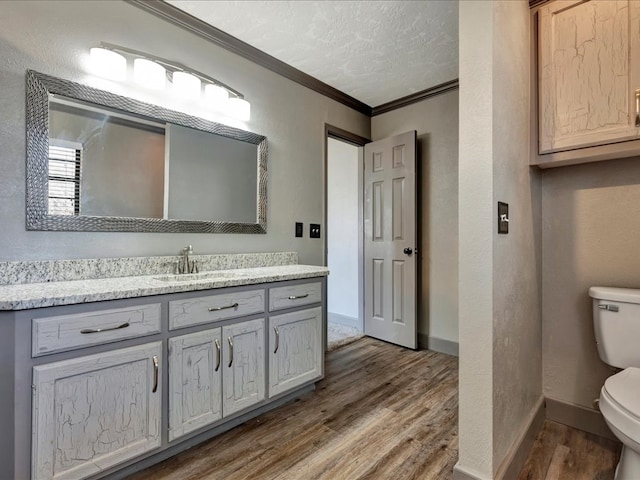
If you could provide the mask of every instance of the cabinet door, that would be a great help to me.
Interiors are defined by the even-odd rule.
[[[222,418],[222,387],[221,328],[216,328],[169,339],[169,441],[214,422]]]
[[[259,402],[265,398],[265,382],[264,319],[259,319],[222,327],[223,341],[223,415],[227,416]]]
[[[554,1],[539,9],[539,153],[546,153],[636,139],[639,133],[636,123],[636,107],[635,90],[640,88],[640,2],[629,0]]]
[[[160,446],[161,388],[158,369],[161,364],[161,341],[134,347],[33,367],[32,458],[32,479],[80,479],[97,473]]]
[[[322,307],[317,307],[311,309],[275,316],[269,318],[269,397],[273,396],[292,389],[303,384],[317,379],[322,376]]]

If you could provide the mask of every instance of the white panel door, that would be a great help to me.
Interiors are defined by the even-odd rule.
[[[169,441],[212,423],[222,418],[222,366],[221,343],[221,328],[207,330],[180,336],[169,339]]]
[[[161,363],[161,341],[137,346],[33,367],[32,460],[32,479],[81,479],[95,474],[160,446],[161,440],[161,385],[158,368]]]
[[[369,336],[410,348],[417,349],[416,288],[416,249],[417,245],[416,230],[416,131],[406,133],[374,142],[365,145],[364,174],[364,240],[365,334]]]
[[[223,355],[223,415],[227,416],[259,402],[265,398],[265,355],[264,348],[265,344],[264,329],[265,323],[264,319],[259,319],[222,327]]]
[[[323,347],[322,340],[322,307],[317,307],[309,309],[271,317],[269,319],[269,397],[273,396],[290,390],[305,383],[316,380],[322,376],[322,369]]]

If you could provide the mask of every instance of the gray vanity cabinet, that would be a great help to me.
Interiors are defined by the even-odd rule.
[[[317,307],[269,317],[270,344],[269,349],[269,396],[272,397],[314,380],[319,379],[322,375],[322,361],[323,357],[322,338],[322,307]]]
[[[321,306],[310,308],[323,302],[323,283],[317,280],[308,282],[272,286],[269,291],[269,397],[273,397],[320,378],[323,373],[323,312]],[[291,313],[279,313],[288,309]]]
[[[146,464],[192,446],[309,391],[323,375],[325,282],[314,277],[288,281],[215,289],[0,313],[14,333],[0,342],[5,350],[16,344],[14,384],[10,391],[0,393],[0,398],[14,410],[9,424],[14,425],[15,465],[0,465],[0,478],[57,479],[122,478]],[[30,395],[33,402],[12,403],[12,399]]]
[[[264,324],[264,319],[257,319],[170,338],[169,343],[169,442],[188,433],[211,424],[221,419],[262,401],[265,397]]]
[[[161,342],[152,342],[130,348],[118,349],[102,354],[85,356],[33,367],[32,460],[32,479],[76,479],[85,478],[159,447],[161,443],[161,400],[162,390],[158,375],[158,369],[162,356]]]
[[[265,398],[265,390],[264,319],[260,319],[233,324],[222,328],[223,340],[223,415],[227,416],[256,404]]]
[[[169,383],[169,425],[168,440],[172,441],[188,433],[208,425],[222,418],[222,379],[221,328],[215,328],[189,334],[177,336],[169,339],[168,347]]]

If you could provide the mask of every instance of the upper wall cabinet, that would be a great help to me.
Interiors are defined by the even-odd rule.
[[[640,152],[640,117],[640,32],[640,2],[631,0],[565,0],[552,2],[541,7],[538,13],[538,47],[539,163],[544,163],[543,155],[564,152],[555,159],[588,158],[595,160],[605,159],[604,150],[596,153],[588,147],[608,146],[608,158],[615,158],[617,149],[621,157]]]

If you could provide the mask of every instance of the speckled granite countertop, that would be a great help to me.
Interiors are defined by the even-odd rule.
[[[197,274],[178,276],[163,274],[140,276],[133,276],[40,283],[30,283],[0,286],[0,310],[18,310],[120,299],[172,293],[184,292],[298,279],[327,276],[329,272],[327,267],[292,264],[285,265],[210,271]]]

